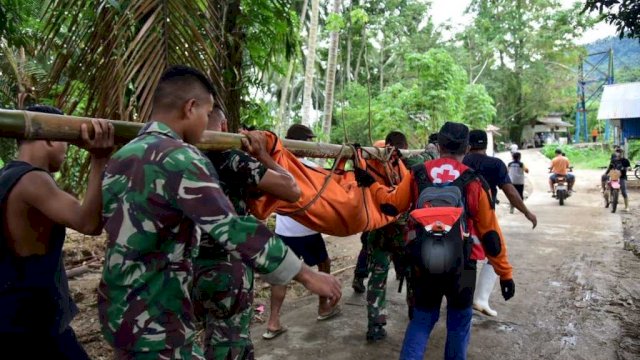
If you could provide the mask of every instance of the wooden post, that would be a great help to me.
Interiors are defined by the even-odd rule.
[[[90,125],[91,118],[14,110],[8,110],[0,109],[0,137],[15,138],[30,140],[47,140],[77,142],[81,140],[81,127],[83,123]],[[282,139],[283,145],[296,156],[318,158],[337,158],[342,150],[345,157],[353,157],[353,149],[342,145],[310,142]],[[232,149],[238,149],[242,148],[241,139],[245,136],[240,134],[205,131],[201,142],[196,146],[202,150],[222,151]],[[123,144],[135,138],[144,124],[113,120],[109,120],[115,127],[115,140],[117,144]],[[386,150],[372,147],[366,147],[365,150],[379,156],[386,156]],[[420,153],[424,150],[403,150],[402,154],[407,155]],[[90,131],[93,127],[89,126]]]

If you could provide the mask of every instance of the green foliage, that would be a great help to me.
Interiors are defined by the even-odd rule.
[[[345,26],[345,22],[344,18],[340,15],[335,13],[331,13],[328,17],[326,23],[326,30],[330,32],[337,32],[344,28]]]
[[[276,120],[271,104],[261,100],[255,100],[250,102],[245,103],[241,109],[241,124],[248,127],[254,127],[259,130],[273,130]]]
[[[496,111],[493,100],[489,94],[488,94],[484,85],[478,84],[471,85],[466,85],[463,96],[463,101],[465,105],[464,110],[464,120],[470,127],[478,129],[485,129],[493,120],[496,114]]]
[[[4,138],[0,138],[0,162],[5,163],[11,160],[15,159],[17,149],[16,145],[16,141],[13,139]]]
[[[356,8],[350,12],[351,21],[352,27],[353,25],[356,29],[360,29],[360,28],[368,23],[369,19],[367,12],[361,8]]]
[[[587,11],[592,12],[597,10],[600,14],[605,16],[607,22],[616,26],[620,38],[626,36],[630,38],[635,38],[640,40],[640,22],[637,20],[640,19],[640,2],[631,0],[586,0],[583,12]]]
[[[371,104],[369,104],[369,95],[366,87],[356,84],[351,84],[343,95],[346,99],[344,106],[340,105],[334,114],[337,120],[332,130],[332,140],[340,142],[344,139],[344,127],[346,127],[349,141],[367,144],[385,137],[388,132],[395,130],[405,133],[413,146],[421,147],[425,145],[428,135],[438,130],[446,120],[463,120],[466,73],[444,49],[433,49],[424,54],[410,53],[405,57],[406,69],[404,80],[391,84],[378,94],[371,94]],[[492,101],[480,86],[469,95],[469,100],[479,102],[474,116],[484,119],[491,117]],[[371,119],[371,134],[369,134],[369,115]]]
[[[541,151],[547,158],[552,159],[555,155],[555,150],[558,148],[562,149],[572,166],[581,169],[597,169],[606,168],[610,161],[611,155],[611,151],[600,147],[578,148],[568,145],[564,145],[560,146],[556,145],[545,145]]]
[[[635,139],[633,140],[629,140],[628,143],[628,150],[627,157],[630,161],[636,161],[640,160],[640,140]],[[633,162],[632,163],[633,166]]]

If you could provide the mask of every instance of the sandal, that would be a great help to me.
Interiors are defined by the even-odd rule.
[[[274,339],[275,338],[284,333],[288,330],[286,327],[283,327],[279,329],[273,331],[268,329],[267,330],[266,332],[262,334],[263,339],[268,340]]]
[[[339,306],[335,306],[328,314],[322,315],[318,315],[317,319],[318,321],[322,321],[330,319],[341,313],[341,309]]]

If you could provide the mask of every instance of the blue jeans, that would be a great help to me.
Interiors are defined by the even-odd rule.
[[[429,337],[432,330],[439,318],[440,308],[425,309],[421,308],[414,308],[413,317],[406,330],[402,348],[400,355],[400,360],[423,360]],[[468,345],[470,340],[470,332],[472,313],[472,308],[456,309],[447,306],[447,335],[444,360],[462,360],[466,359]]]

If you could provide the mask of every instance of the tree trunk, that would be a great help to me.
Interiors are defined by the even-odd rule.
[[[226,116],[228,120],[229,131],[236,132],[239,128],[241,124],[240,115],[242,89],[241,85],[242,77],[243,43],[243,30],[237,21],[241,14],[240,1],[231,0],[227,0],[223,8],[224,14],[223,16],[224,22],[223,26],[224,36],[222,37],[224,46],[224,68],[223,73],[228,75],[223,77],[224,87],[225,93],[223,97],[225,104]]]
[[[380,92],[382,92],[384,88],[384,58],[385,40],[385,36],[383,32],[380,53]]]
[[[344,78],[346,75],[347,83],[350,83],[351,79],[351,68],[352,50],[352,46],[351,23],[351,18],[350,14],[352,7],[353,3],[350,3],[349,8],[349,21],[347,27],[347,50],[346,63],[345,70],[343,76]]]
[[[288,122],[286,121],[289,117],[284,114],[288,109],[287,108],[288,95],[289,87],[293,73],[296,61],[296,59],[293,55],[291,59],[290,59],[286,76],[282,83],[281,87],[282,89],[280,99],[278,114],[278,125],[276,131],[278,135],[282,136],[284,132],[288,127]],[[302,31],[303,26],[307,10],[308,0],[304,0],[300,15],[300,31]]]
[[[339,48],[338,46],[340,29],[330,32],[330,40],[325,88],[325,95],[323,129],[323,133],[326,137],[326,139],[330,139],[331,126],[332,122],[333,98],[335,86],[335,78],[337,58]],[[342,0],[333,0],[332,12],[339,15]]]
[[[307,55],[305,69],[304,91],[303,95],[302,124],[309,126],[311,124],[312,98],[315,64],[318,26],[319,8],[319,0],[312,0],[311,13],[311,20],[309,28],[309,33],[307,47]]]
[[[355,70],[353,76],[355,81],[357,82],[358,80],[362,57],[364,53],[365,47],[367,43],[366,34],[366,30],[364,26],[362,31],[361,38],[361,46],[358,53]]]

